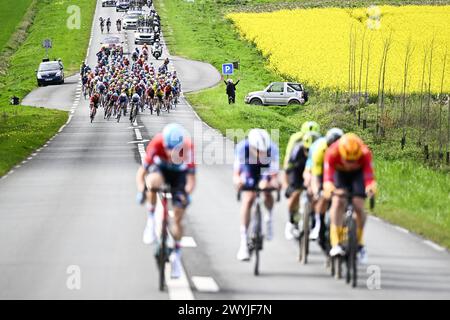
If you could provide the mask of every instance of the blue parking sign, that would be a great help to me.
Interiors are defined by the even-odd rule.
[[[222,64],[222,74],[225,75],[232,75],[234,71],[234,68],[232,63],[225,63],[227,64]]]

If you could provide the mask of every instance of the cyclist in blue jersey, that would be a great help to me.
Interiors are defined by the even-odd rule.
[[[262,188],[281,188],[278,181],[279,165],[279,151],[277,146],[271,139],[266,130],[260,129],[251,129],[247,138],[238,143],[235,150],[234,170],[233,179],[234,183],[238,190],[244,187],[249,188],[257,187]],[[250,219],[250,212],[256,197],[256,193],[252,191],[242,191],[242,203],[240,213],[241,218],[240,227],[241,243],[237,255],[238,260],[244,261],[249,259],[248,240],[248,230]],[[266,239],[271,240],[273,236],[272,212],[274,201],[273,196],[269,193],[264,193],[265,200],[264,203],[267,210],[264,219],[266,226]]]

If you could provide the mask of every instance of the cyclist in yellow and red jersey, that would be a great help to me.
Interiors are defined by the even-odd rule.
[[[366,217],[364,210],[364,203],[367,196],[371,197],[375,195],[376,191],[376,184],[374,173],[372,154],[370,150],[356,134],[352,133],[347,133],[329,147],[325,153],[324,166],[324,197],[332,200],[330,211],[331,224],[330,229],[330,239],[332,248],[330,251],[330,256],[343,255],[345,252],[340,244],[344,238],[343,221],[346,199],[339,195],[345,192],[351,193],[353,206],[356,214],[357,230],[357,238],[359,247],[358,258],[361,263],[367,263],[367,252],[363,243],[363,231]]]

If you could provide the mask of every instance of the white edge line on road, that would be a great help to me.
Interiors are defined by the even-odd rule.
[[[217,292],[219,291],[219,287],[216,282],[212,277],[192,276],[191,279],[198,291],[205,292]]]
[[[399,226],[394,226],[395,229],[399,231],[404,233],[409,234],[409,231],[406,229]]]
[[[181,240],[181,245],[183,248],[186,247],[193,248],[197,247],[197,245],[193,237],[185,236],[183,236]]]
[[[440,252],[444,252],[446,249],[429,240],[425,240],[422,242],[434,249]]]

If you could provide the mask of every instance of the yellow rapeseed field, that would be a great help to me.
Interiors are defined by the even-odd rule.
[[[385,90],[393,92],[401,92],[404,75],[405,57],[409,51],[409,68],[407,86],[407,92],[421,92],[424,59],[426,58],[425,79],[425,88],[427,88],[431,56],[431,90],[436,93],[440,93],[444,60],[446,55],[445,72],[443,87],[445,92],[450,92],[450,6],[382,6],[376,7],[351,9],[333,8],[322,8],[287,10],[268,13],[233,13],[226,16],[233,21],[243,37],[253,42],[268,60],[269,68],[300,81],[323,88],[350,90],[349,83],[352,83],[353,91],[364,90],[367,82],[368,92],[377,93],[380,69],[385,43],[390,43],[386,63]]]

